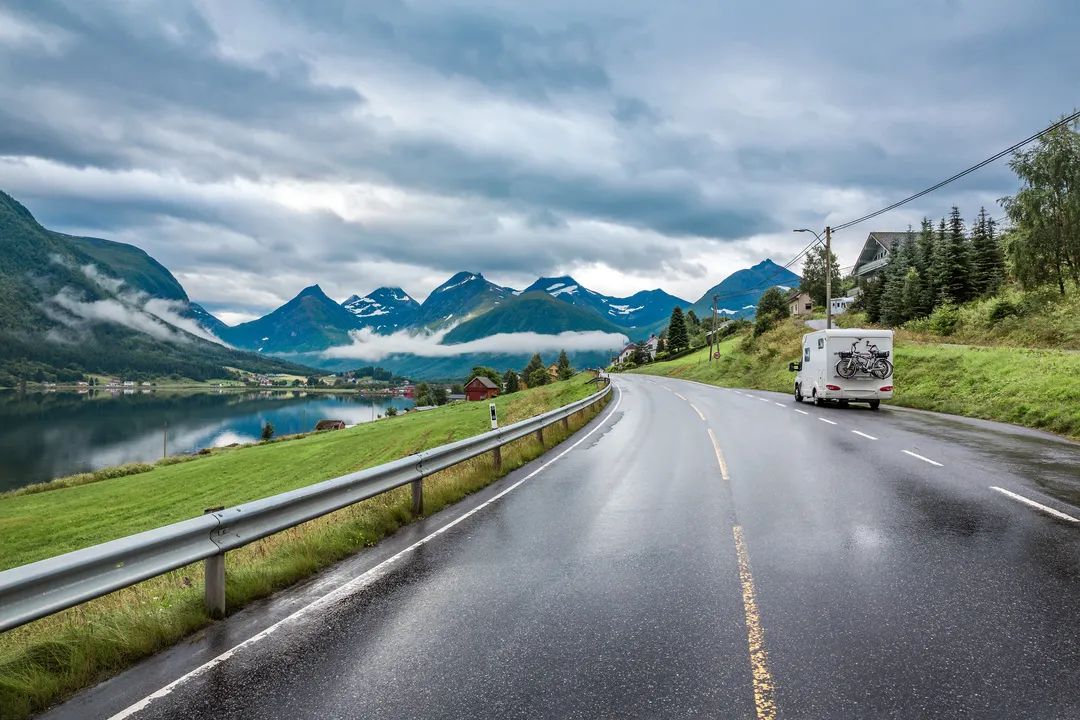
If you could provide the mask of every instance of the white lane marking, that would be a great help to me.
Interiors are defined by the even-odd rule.
[[[828,419],[820,417],[816,418],[823,422],[833,425],[837,425],[837,423]]]
[[[802,410],[797,408],[793,408],[794,412],[800,413],[804,415],[809,415],[810,413],[804,410]]]
[[[675,396],[682,400],[689,402],[686,397],[677,392],[674,392]]]
[[[706,421],[706,419],[702,412],[691,402],[692,403],[689,403],[691,408],[697,413],[699,417],[702,421]]]
[[[774,402],[774,406],[775,405],[782,408],[786,407],[786,405],[782,403],[776,402]]]
[[[1067,514],[1032,500],[1026,497],[997,486],[990,486],[991,489],[1054,517],[1070,522],[1076,523],[1080,523],[1080,519]]]
[[[745,396],[749,398],[757,399],[757,396],[751,395],[753,394],[746,393]]]
[[[717,439],[711,428],[708,428],[707,431],[711,439],[718,462],[721,472],[722,478],[725,480],[730,480],[726,463],[724,457]]]
[[[756,398],[764,402],[771,402],[766,398],[760,397]]]
[[[867,434],[857,430],[852,430],[851,432],[858,435],[871,440],[877,440],[878,438]]]
[[[944,466],[940,463],[918,454],[908,450],[903,450],[904,453],[928,463],[938,467],[942,467]]]
[[[270,635],[286,624],[298,618],[348,595],[367,584],[391,564],[508,494],[577,447],[603,426],[617,410],[622,398],[621,389],[617,384],[618,396],[614,405],[603,420],[595,427],[570,446],[532,472],[483,503],[444,525],[353,579],[252,636],[121,711],[111,716],[108,720],[123,720],[146,708],[155,700],[166,696],[182,684],[223,663],[245,647],[249,646]]]

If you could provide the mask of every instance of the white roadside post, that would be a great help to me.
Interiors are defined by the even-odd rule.
[[[498,430],[498,425],[496,403],[490,403],[489,407],[491,430]],[[501,447],[496,447],[493,451],[493,465],[496,472],[501,471],[502,462],[501,453]]]

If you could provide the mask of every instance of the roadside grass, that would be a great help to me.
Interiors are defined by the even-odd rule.
[[[1080,439],[1080,352],[1014,347],[986,347],[955,344],[914,342],[903,330],[897,334],[894,348],[896,365],[895,394],[891,404],[1017,424]],[[794,318],[753,340],[744,335],[720,343],[721,357],[709,364],[707,349],[668,363],[654,363],[631,371],[636,373],[679,377],[721,386],[792,392],[793,376],[787,369],[788,362],[799,358],[802,335],[810,330]]]
[[[166,505],[177,497],[168,486],[188,483],[200,497],[213,497],[211,485],[218,482],[218,496],[231,498],[218,504],[232,504],[301,486],[487,430],[487,404],[473,403],[404,416],[284,444],[244,448],[143,474],[50,492],[5,499],[0,505],[50,496],[60,501],[69,520],[45,515],[38,520],[57,532],[64,547],[94,537],[89,544],[162,524],[164,518],[202,514],[206,499],[175,509]],[[21,719],[44,709],[76,691],[116,673],[212,622],[202,609],[203,569],[199,563],[158,577],[0,635],[0,717]],[[227,553],[227,603],[229,611],[288,586],[380,540],[413,520],[409,489],[400,488]],[[489,453],[424,479],[425,513],[430,514],[478,490],[558,444],[600,412],[605,402],[571,418],[568,430],[558,424],[544,430],[544,447],[532,435],[502,448],[502,470],[496,473]],[[591,376],[579,375],[571,380],[498,398],[501,424],[508,424],[590,395],[596,386],[586,382]],[[137,483],[106,496],[127,506],[99,506],[97,495],[65,502],[62,495],[155,477],[161,493]],[[91,509],[115,519],[144,508],[153,514],[132,528],[114,532],[109,522],[92,522]],[[15,557],[36,559],[65,552],[56,545],[36,551],[22,543]],[[194,476],[173,476],[168,470],[201,465],[212,480],[200,485]],[[12,524],[0,530],[7,566],[31,561],[9,562],[7,540],[20,531]],[[260,469],[247,476],[234,466],[236,456]],[[64,533],[67,522],[94,524],[90,531]],[[322,455],[343,456],[334,461]]]

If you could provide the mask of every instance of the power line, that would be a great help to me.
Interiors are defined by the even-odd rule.
[[[773,286],[772,280],[780,275],[782,270],[788,269],[802,258],[815,246],[819,244],[819,240],[816,237],[812,242],[802,249],[799,253],[789,260],[776,271],[772,273],[761,283],[752,287],[726,293],[722,293],[715,295],[717,302],[727,298],[740,296],[759,289],[763,290]]]
[[[1080,110],[1075,112],[1041,131],[948,178],[928,188],[879,210],[873,212],[851,221],[831,227],[834,232],[839,231],[873,218],[897,208],[911,201],[928,194],[989,164],[1017,150],[1027,144],[1063,126],[1067,125],[1080,118]]]

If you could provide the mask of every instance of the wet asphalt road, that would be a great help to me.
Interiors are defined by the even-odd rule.
[[[59,707],[50,717],[109,717],[353,577],[359,586],[299,616],[131,713],[135,718],[252,718],[765,717],[796,718],[1079,718],[1080,702],[1080,524],[1057,518],[990,488],[995,486],[1080,518],[1080,445],[1001,425],[895,409],[816,408],[773,393],[728,391],[664,378],[618,376],[617,406],[542,461],[581,442],[521,485],[540,460],[472,498],[381,544],[315,582],[243,612],[194,639]],[[474,508],[476,512],[369,576],[362,573]],[[729,477],[726,481],[708,430],[715,435]],[[752,652],[754,624],[761,632],[761,652]],[[742,569],[734,528],[741,531]]]

